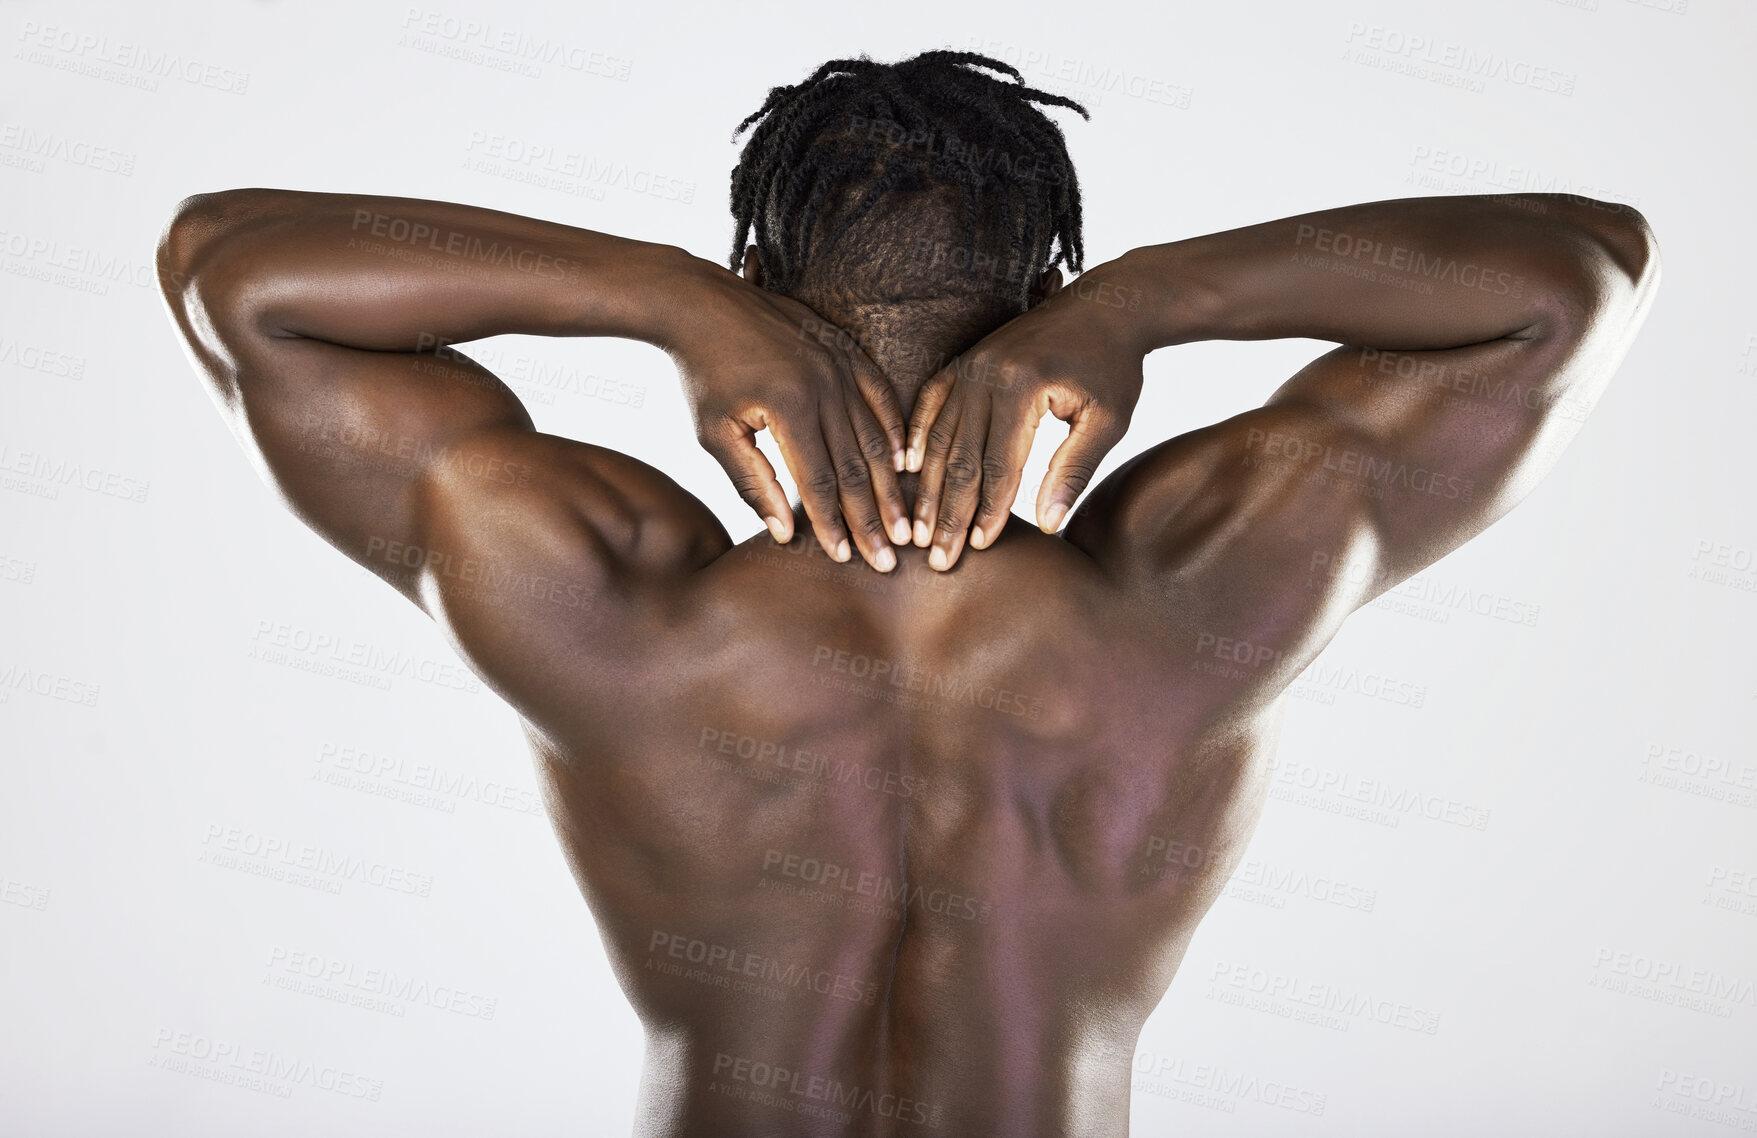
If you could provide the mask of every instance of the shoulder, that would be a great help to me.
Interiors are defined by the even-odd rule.
[[[1325,457],[1348,451],[1350,430],[1344,425],[1296,404],[1261,407],[1165,441],[1134,456],[1097,485],[1067,526],[1067,539],[1113,571],[1126,574],[1195,576],[1205,569],[1234,571],[1240,558],[1250,558],[1253,573],[1273,565],[1289,573],[1315,558],[1349,559],[1373,539],[1373,504],[1328,473]]]
[[[622,575],[655,582],[694,571],[730,548],[730,538],[711,510],[662,471],[631,456],[611,449],[529,430],[491,429],[464,436],[431,462],[417,492],[427,557],[463,550],[513,567],[566,569],[579,583],[596,586]]]
[[[434,459],[416,489],[419,538],[395,558],[414,579],[416,598],[471,667],[530,723],[553,728],[569,715],[627,688],[631,662],[652,648],[654,632],[689,591],[690,574],[729,549],[730,540],[713,513],[659,470],[617,451],[530,431],[500,430],[467,435]]]

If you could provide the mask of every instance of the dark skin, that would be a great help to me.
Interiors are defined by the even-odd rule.
[[[434,617],[467,662],[522,716],[558,836],[649,1041],[637,1132],[647,1138],[755,1135],[1125,1135],[1134,1045],[1205,913],[1244,851],[1262,806],[1287,687],[1357,608],[1461,544],[1509,510],[1551,466],[1626,351],[1658,282],[1652,233],[1633,210],[1558,196],[1416,199],[1348,207],[1130,252],[1061,289],[1046,275],[1034,307],[971,345],[864,340],[857,324],[672,249],[471,207],[401,199],[244,189],[185,201],[160,246],[170,310],[234,429],[297,516]],[[542,433],[492,374],[444,345],[502,333],[627,336],[660,345],[679,363],[702,440],[775,529],[736,543],[708,509],[660,471],[614,450]],[[1149,448],[1096,485],[1059,533],[1048,506],[1073,499],[1129,421],[1148,351],[1194,340],[1285,336],[1338,342],[1257,408]],[[1039,495],[1039,527],[1005,524],[1032,433],[1045,410],[1074,425]],[[805,498],[790,508],[749,438],[772,428]],[[1428,291],[1335,269],[1379,257]],[[909,367],[969,347],[952,367],[930,375]],[[821,336],[824,320],[847,320],[850,336]]]

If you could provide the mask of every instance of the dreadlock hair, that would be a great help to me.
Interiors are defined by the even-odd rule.
[[[980,53],[936,49],[890,65],[866,57],[827,61],[799,85],[772,87],[763,105],[737,125],[733,139],[756,124],[731,175],[731,208],[737,223],[730,264],[737,270],[752,233],[767,288],[790,295],[817,298],[842,311],[911,304],[941,311],[1005,317],[1027,310],[1036,279],[1059,262],[1079,272],[1083,256],[1079,189],[1061,131],[1035,104],[1066,107],[1091,117],[1076,101],[1031,88],[1014,67]]]

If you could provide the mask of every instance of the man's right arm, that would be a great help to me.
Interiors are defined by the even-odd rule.
[[[1069,443],[1103,432],[1113,444],[1139,390],[1141,357],[1159,347],[1205,339],[1319,338],[1346,345],[1319,358],[1279,389],[1266,405],[1152,448],[1114,473],[1070,523],[1069,539],[1103,545],[1094,555],[1147,564],[1168,555],[1167,536],[1191,524],[1197,485],[1224,468],[1234,496],[1250,493],[1249,511],[1259,533],[1278,518],[1306,544],[1324,540],[1318,518],[1335,531],[1331,544],[1370,560],[1360,604],[1453,549],[1510,509],[1556,460],[1629,346],[1657,283],[1658,259],[1647,223],[1631,208],[1556,195],[1400,199],[1324,211],[1134,251],[1090,271],[1059,295],[994,333],[963,360],[966,372],[999,373],[999,381],[934,394],[989,403],[954,416],[1010,426],[988,432],[985,479],[1009,451],[1009,429],[1042,410],[1018,406],[1047,390],[1107,425],[1104,432],[1083,431],[1077,416]],[[1072,465],[1054,461],[1039,498],[1040,525],[1056,501],[1071,502],[1102,453],[1088,444]],[[975,519],[990,534],[1008,504],[985,495]],[[1101,536],[1078,523],[1096,513],[1106,519]],[[945,497],[959,489],[945,473]]]

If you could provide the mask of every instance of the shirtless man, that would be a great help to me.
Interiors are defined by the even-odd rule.
[[[1553,464],[1625,353],[1658,281],[1654,239],[1635,210],[1554,194],[1412,199],[1333,209],[1128,252],[1060,288],[1059,261],[1080,269],[1078,194],[1058,131],[1032,103],[1057,103],[991,60],[937,51],[894,66],[842,60],[769,97],[733,182],[734,210],[754,239],[740,275],[667,247],[459,204],[249,188],[187,199],[160,245],[166,297],[191,354],[259,469],[303,521],[430,614],[474,670],[521,714],[557,834],[648,1039],[637,1132],[649,1138],[803,1135],[1125,1135],[1134,1043],[1259,818],[1288,687],[1356,609],[1505,515]],[[662,472],[612,449],[539,433],[508,387],[449,345],[503,333],[636,338],[664,348],[679,365],[703,441],[772,529],[735,544],[712,512]],[[1197,340],[1277,337],[1338,342],[1254,409],[1156,445],[1115,470],[1057,530],[1064,510],[1129,423],[1148,351]],[[1047,410],[1073,424],[1038,498],[1039,528],[1006,523],[1035,427]],[[751,438],[770,428],[804,496],[791,507]]]

